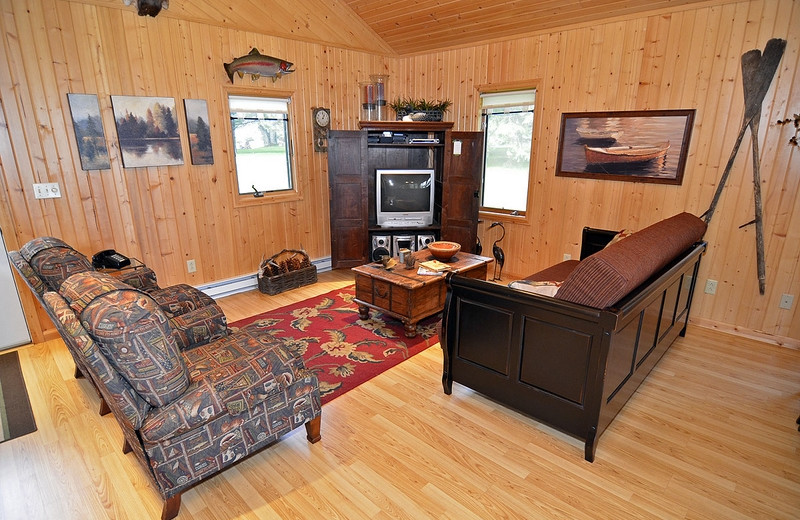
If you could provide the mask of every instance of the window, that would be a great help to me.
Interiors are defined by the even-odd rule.
[[[524,216],[526,211],[531,158],[531,149],[533,133],[535,89],[521,90],[481,94],[481,126],[485,134],[485,142],[481,204],[481,210]]]
[[[254,194],[256,190],[260,192],[273,192],[293,189],[293,178],[291,164],[291,148],[289,126],[289,109],[290,98],[276,98],[228,95],[235,159],[235,164],[239,195]]]

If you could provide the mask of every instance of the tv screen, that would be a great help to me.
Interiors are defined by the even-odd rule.
[[[433,219],[434,170],[388,170],[378,169],[376,173],[376,215],[378,225],[384,226],[413,227],[432,225]]]

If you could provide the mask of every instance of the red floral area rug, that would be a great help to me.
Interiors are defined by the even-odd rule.
[[[371,309],[369,320],[360,320],[355,298],[353,285],[310,299],[231,323],[230,329],[236,329],[252,323],[263,328],[272,336],[283,341],[288,348],[303,358],[307,368],[313,371],[319,379],[323,404],[341,395],[438,342],[436,326],[440,316],[435,315],[420,322],[417,328],[417,335],[413,338],[406,338],[401,321]]]

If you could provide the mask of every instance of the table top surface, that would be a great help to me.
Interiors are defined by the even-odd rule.
[[[416,263],[412,269],[407,269],[403,263],[399,262],[393,267],[387,270],[379,261],[352,268],[355,273],[388,282],[393,284],[411,288],[418,287],[432,283],[437,283],[444,279],[447,272],[462,272],[481,267],[492,262],[493,258],[462,252],[457,253],[450,261],[444,263],[448,265],[449,269],[438,274],[432,275],[424,275],[418,274],[419,263],[430,260],[435,260],[427,249],[412,253]]]

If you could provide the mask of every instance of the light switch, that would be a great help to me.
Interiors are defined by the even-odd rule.
[[[36,199],[59,198],[61,197],[60,188],[58,183],[33,183],[34,194]]]
[[[462,141],[460,140],[454,140],[453,143],[453,155],[461,155],[462,147]]]

